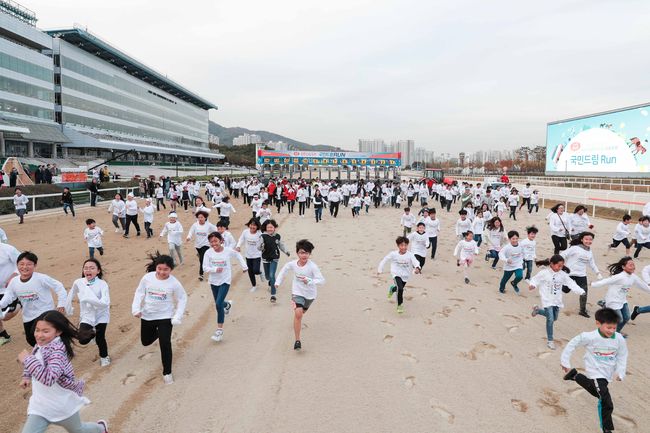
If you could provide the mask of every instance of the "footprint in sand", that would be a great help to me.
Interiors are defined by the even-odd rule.
[[[511,399],[511,404],[514,409],[520,412],[524,413],[528,411],[528,404],[525,402],[521,400],[515,399]]]
[[[637,428],[637,424],[635,420],[630,417],[618,414],[613,414],[612,417],[616,422],[618,424],[620,424],[624,426],[629,429],[635,429]]]
[[[367,307],[363,309],[363,312],[369,313],[373,310],[372,309],[371,307]]]
[[[393,340],[394,336],[390,335],[385,335],[383,339],[384,344],[385,343],[389,343]]]
[[[431,407],[437,415],[438,415],[444,419],[446,419],[449,424],[453,424],[455,420],[455,415],[453,414],[445,408],[441,406],[436,404],[432,399],[430,402]]]
[[[122,378],[122,384],[125,385],[135,382],[136,378],[135,374],[130,373],[129,372],[123,380]]]
[[[415,363],[419,362],[418,361],[415,355],[407,351],[405,351],[401,353],[402,356],[407,358],[410,362]]]
[[[132,329],[132,325],[128,324],[120,326],[119,327],[120,332],[124,333],[128,332]]]
[[[138,357],[139,360],[146,360],[152,357],[154,352],[148,352],[139,356]]]
[[[484,329],[486,328],[482,325],[478,323],[475,323],[474,326],[475,327],[479,329]]]
[[[405,378],[404,379],[403,384],[408,388],[413,388],[411,387],[415,386],[415,376],[409,376]]]
[[[551,352],[540,352],[535,356],[539,359],[544,359],[548,358],[551,354]]]
[[[501,314],[502,317],[513,320],[514,321],[519,324],[523,324],[523,320],[518,316],[509,314]]]
[[[436,317],[443,318],[449,317],[450,313],[451,315],[452,310],[450,307],[444,306],[441,312],[435,312],[434,314]]]
[[[547,388],[543,390],[542,397],[537,400],[537,404],[540,409],[547,414],[553,416],[561,416],[566,415],[566,410],[560,403],[560,394],[555,391]]]
[[[405,299],[409,301],[413,300],[413,296],[409,296],[411,295],[407,296],[404,296],[404,300]]]
[[[478,311],[477,308],[473,307],[472,306],[469,310],[470,312],[475,313]]]
[[[427,297],[428,295],[428,293],[426,292],[422,292],[420,295],[423,297]]]
[[[384,319],[380,321],[382,322],[380,323],[382,323],[389,326],[394,326],[396,325],[392,322],[385,319]]]
[[[429,318],[425,318],[424,321],[425,324],[428,325],[432,325],[433,323],[433,321]]]
[[[577,387],[579,388],[574,388],[567,391],[567,394],[573,398],[574,398],[585,393],[586,391],[581,387]]]
[[[473,348],[467,352],[460,352],[459,355],[460,356],[473,361],[478,359],[478,355],[485,353],[497,354],[508,358],[512,358],[510,352],[498,349],[495,345],[482,341],[475,344]]]
[[[511,326],[507,328],[508,330],[508,332],[512,333],[516,332],[519,328],[518,326]]]
[[[460,298],[450,298],[447,300],[458,302],[465,302],[465,300]]]

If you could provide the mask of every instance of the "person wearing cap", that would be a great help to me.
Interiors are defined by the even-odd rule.
[[[152,199],[148,197],[145,201],[145,207],[139,209],[143,214],[145,231],[147,235],[147,239],[153,237],[153,229],[150,228],[153,222],[154,214],[156,210],[152,203]]]
[[[127,196],[127,200],[125,204],[126,222],[123,238],[128,238],[129,233],[130,225],[133,224],[137,232],[137,236],[140,236],[140,227],[138,221],[138,205],[134,198],[134,194],[130,193]]]
[[[160,234],[161,238],[166,235],[168,243],[170,255],[174,261],[175,265],[183,265],[182,248],[182,240],[183,228],[180,222],[177,221],[178,216],[175,212],[171,212],[168,216],[169,220],[165,225]],[[175,254],[177,258],[173,258]]]

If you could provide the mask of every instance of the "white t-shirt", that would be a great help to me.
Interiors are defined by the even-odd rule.
[[[479,253],[479,249],[478,249],[476,241],[473,240],[469,241],[463,239],[458,242],[455,248],[454,252],[454,256],[458,258],[461,262],[469,259],[473,259],[474,255]]]
[[[261,258],[261,246],[262,244],[261,231],[256,231],[253,235],[248,228],[242,232],[242,233],[237,243],[236,248],[241,248],[245,243],[245,257],[252,259],[257,258]]]
[[[620,272],[620,273],[604,279],[590,283],[592,287],[596,288],[605,286],[609,286],[605,299],[606,307],[617,310],[621,309],[627,302],[627,296],[631,288],[635,286],[644,291],[650,293],[650,288],[646,282],[645,282],[635,274],[629,274],[626,272]]]
[[[398,250],[389,253],[382,259],[378,267],[378,272],[381,273],[386,263],[390,261],[391,266],[390,270],[393,277],[400,277],[405,283],[409,279],[414,269],[420,267],[419,261],[417,260],[412,252],[408,251],[401,255]]]
[[[562,270],[555,272],[552,269],[548,268],[539,272],[530,280],[530,284],[539,290],[542,308],[554,306],[564,308],[562,287],[567,286],[572,291],[581,296],[585,291],[581,288]]]
[[[315,299],[317,296],[317,285],[325,283],[325,280],[319,268],[313,261],[308,260],[303,267],[298,265],[298,260],[292,260],[284,265],[280,271],[276,280],[276,285],[280,287],[287,271],[294,271],[292,283],[292,295],[301,296],[307,299]]]
[[[28,197],[23,194],[19,196],[18,195],[14,195],[13,200],[14,205],[16,210],[25,209],[29,201]]]
[[[153,223],[154,214],[156,210],[156,208],[151,204],[139,210],[143,213],[143,216],[144,222]]]
[[[96,226],[94,229],[86,228],[85,227],[83,235],[89,247],[99,248],[103,246],[102,241],[102,237],[104,233],[102,229]]]
[[[577,347],[585,346],[584,364],[585,363],[586,376],[591,379],[603,378],[611,382],[615,373],[623,380],[625,376],[628,352],[626,342],[622,335],[617,332],[609,339],[601,335],[599,329],[589,332],[584,332],[571,339],[563,351],[561,357],[561,365],[566,368],[571,368],[570,358]]]
[[[133,216],[138,214],[138,205],[134,198],[130,200],[125,201],[126,215]]]
[[[203,261],[203,266],[204,272],[208,273],[208,280],[211,285],[231,284],[232,272],[231,259],[237,259],[244,271],[248,269],[247,265],[240,253],[230,248],[224,248],[219,252],[215,251],[214,248],[210,248],[205,253]]]
[[[164,227],[160,235],[161,237],[167,234],[167,239],[169,243],[176,245],[182,245],[182,238],[183,228],[180,222],[177,221],[173,223],[171,222],[167,222]]]
[[[72,303],[74,296],[78,296],[80,308],[80,323],[85,323],[94,327],[100,323],[109,323],[110,315],[110,297],[108,284],[103,280],[97,277],[90,283],[85,277],[75,280],[68,294],[66,309],[67,314],[72,314],[73,310]]]
[[[519,244],[523,251],[524,256],[523,259],[528,261],[536,259],[536,241],[528,239],[529,238],[525,238],[521,240],[520,239]]]
[[[125,215],[126,206],[123,200],[117,200],[113,199],[109,207],[109,212],[112,210],[113,215],[117,215],[119,217],[124,217]]]
[[[197,220],[191,227],[188,233],[187,238],[188,240],[194,237],[195,244],[195,248],[200,248],[204,246],[209,246],[208,235],[212,233],[217,231],[216,226],[207,221],[203,224],[200,224]]]
[[[10,282],[5,292],[5,296],[0,301],[0,311],[9,305],[14,299],[18,299],[22,303],[23,318],[23,322],[28,322],[33,320],[46,311],[61,307],[65,307],[67,298],[67,293],[62,283],[44,274],[34,272],[31,278],[25,282],[21,281],[20,276],[14,277]],[[57,296],[58,300],[56,307],[50,290],[54,290]]]
[[[159,280],[156,276],[156,272],[149,272],[143,276],[136,290],[132,307],[132,315],[142,313],[142,320],[150,320],[174,319],[181,320],[184,312],[187,300],[187,295],[182,285],[175,277],[171,275],[165,280]]]
[[[18,256],[20,255],[20,251],[8,244],[0,244],[0,294],[4,294],[7,281],[12,274],[17,273],[17,266],[16,264]]]
[[[417,232],[413,232],[408,235],[410,250],[413,254],[418,255],[425,258],[427,254],[426,251],[430,244],[429,238],[425,232],[421,234]]]
[[[503,262],[503,271],[511,271],[523,268],[523,263],[524,253],[522,248],[520,244],[514,246],[510,243],[505,246],[499,251],[499,257]]]

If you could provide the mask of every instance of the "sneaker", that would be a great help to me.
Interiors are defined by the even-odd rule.
[[[123,238],[128,239],[129,237],[129,236],[125,234],[124,233]]]
[[[398,314],[402,314],[404,313],[404,309],[403,305],[398,305],[397,308],[397,312]]]
[[[115,233],[119,233],[121,230],[122,229],[116,228],[115,231]]]
[[[578,373],[576,369],[574,368],[571,369],[571,370],[564,375],[563,379],[566,380],[574,380]]]
[[[515,293],[519,294],[519,289],[515,284],[514,282],[510,282],[510,283],[513,288],[515,292]]]
[[[487,253],[485,256],[485,261],[488,262],[489,261],[489,257]]]
[[[198,279],[200,280],[198,281],[204,281],[204,277],[203,275],[199,275]]]
[[[141,233],[139,232],[137,232],[136,236],[141,236]]]
[[[224,311],[225,309],[225,314],[227,315],[229,314],[232,307],[233,301],[231,300],[226,300],[225,302]]]
[[[548,341],[547,343],[547,347],[552,350],[555,350],[556,348],[556,347],[553,341]]]
[[[108,424],[107,421],[103,420],[98,420],[97,423],[98,424],[101,426],[102,426],[104,433],[108,433],[109,432],[108,428]]]
[[[11,337],[4,337],[0,336],[0,346],[2,346],[6,344],[11,342]]]
[[[631,320],[635,320],[639,313],[639,306],[634,306],[633,311],[631,315]],[[1,346],[3,344],[1,343],[0,343]]]
[[[532,317],[536,317],[538,315],[539,311],[539,306],[537,304],[532,307],[531,314]]]
[[[582,316],[586,318],[590,318],[591,317],[589,313],[585,310],[586,311],[581,311],[578,313],[581,317]]]
[[[276,297],[277,296],[273,295],[270,298],[270,302],[273,303],[277,302],[276,301]]]
[[[300,340],[296,340],[294,344],[294,350],[301,350],[302,346],[301,347],[301,342]]]
[[[465,284],[469,284],[470,282],[469,278],[465,277],[464,280]]]
[[[263,282],[266,281],[265,275],[263,273],[258,276],[260,276],[260,280]]]
[[[221,329],[217,329],[213,335],[211,337],[212,340],[216,342],[220,342],[222,340],[223,336],[223,330]]]
[[[493,270],[497,270],[496,266],[491,266],[492,271]]]
[[[172,374],[170,373],[171,374],[163,375],[163,380],[165,384],[170,385],[168,384],[173,384],[174,382]]]
[[[257,289],[257,287],[255,286],[252,287],[248,290],[252,293],[256,291]]]
[[[389,288],[387,299],[391,299],[394,293],[395,293],[396,287],[395,285],[391,285]]]
[[[100,358],[100,366],[103,367],[109,366],[111,363],[111,359],[108,355],[107,357]]]
[[[605,300],[599,300],[597,303],[597,305],[601,307],[601,308],[605,308]]]

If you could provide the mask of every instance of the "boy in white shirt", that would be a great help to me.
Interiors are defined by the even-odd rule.
[[[590,332],[584,332],[573,338],[562,352],[561,365],[565,373],[564,379],[575,381],[590,394],[598,399],[598,411],[602,429],[604,433],[612,433],[614,429],[612,417],[613,403],[608,387],[611,380],[622,381],[626,374],[626,368],[628,353],[626,342],[622,335],[615,331],[620,318],[615,311],[605,307],[595,313],[597,329]],[[585,364],[585,374],[578,373],[576,369],[571,367],[570,357],[578,346],[585,346],[584,360]]]
[[[616,231],[612,238],[612,244],[608,246],[608,251],[612,249],[617,248],[619,244],[623,243],[626,249],[626,255],[629,256],[630,254],[631,246],[630,242],[627,237],[630,235],[629,225],[631,221],[631,216],[627,214],[623,216],[622,222],[617,225]]]
[[[464,208],[459,211],[460,218],[456,221],[455,233],[458,239],[461,240],[465,237],[463,234],[471,230],[472,226],[472,222],[468,217],[468,213]]]
[[[182,248],[182,240],[183,228],[180,222],[177,221],[177,215],[175,212],[171,212],[168,216],[169,220],[165,225],[160,235],[160,239],[166,234],[169,248],[170,257],[174,258],[175,254],[177,259],[174,259],[174,265],[183,265]]]
[[[536,243],[535,239],[538,232],[538,230],[535,226],[531,226],[526,228],[527,234],[527,238],[519,242],[521,246],[523,251],[523,268],[526,272],[524,279],[528,280],[531,278],[533,263],[536,258]]]
[[[22,194],[22,190],[19,188],[15,188],[15,194],[13,197],[13,201],[16,213],[16,214],[20,219],[19,225],[24,223],[24,216],[28,210],[26,208],[29,201],[28,197]]]
[[[404,210],[404,214],[402,215],[400,223],[403,227],[403,236],[405,237],[411,232],[412,228],[416,221],[416,217],[410,211],[410,207],[406,207]]]
[[[403,304],[403,292],[406,284],[412,272],[419,274],[421,270],[420,264],[414,254],[410,251],[408,251],[409,239],[405,237],[401,236],[396,239],[396,243],[398,247],[398,251],[392,251],[383,258],[378,267],[378,274],[382,273],[385,264],[390,261],[391,265],[391,273],[394,284],[389,287],[388,298],[391,299],[394,293],[397,292],[397,313],[401,315],[404,311]]]
[[[318,266],[309,259],[315,246],[310,241],[303,239],[296,242],[296,252],[299,258],[285,264],[280,271],[276,280],[275,287],[278,288],[281,284],[286,273],[291,270],[295,273],[292,283],[292,303],[294,307],[294,331],[295,337],[294,350],[300,350],[302,347],[300,337],[303,316],[311,306],[317,295],[317,284],[325,284],[325,280]]]
[[[86,222],[87,228],[85,229],[83,234],[84,238],[87,242],[89,250],[89,255],[91,259],[94,258],[94,252],[96,248],[102,256],[104,253],[102,238],[104,233],[102,229],[96,226],[96,221],[93,219],[87,219]]]
[[[504,247],[499,252],[499,257],[504,263],[503,269],[504,273],[500,282],[499,291],[501,293],[505,293],[505,285],[514,273],[515,278],[511,283],[514,289],[515,293],[519,294],[519,289],[517,285],[523,278],[523,252],[522,248],[519,244],[519,236],[518,232],[513,230],[514,231],[509,231],[507,235],[510,243]]]

